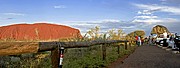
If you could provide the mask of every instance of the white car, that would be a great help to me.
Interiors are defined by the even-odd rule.
[[[163,38],[164,40],[163,36],[164,37],[162,33],[160,36],[156,38],[156,44],[161,45],[163,45]],[[171,38],[167,38],[166,42],[169,42],[169,39]]]
[[[163,40],[163,34],[162,34],[158,37],[156,37],[156,44],[160,45],[161,42],[162,44],[161,40]]]

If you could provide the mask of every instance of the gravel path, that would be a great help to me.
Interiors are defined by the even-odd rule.
[[[127,58],[122,62],[124,63],[120,63],[114,66],[114,68],[180,68],[180,54],[174,54],[170,52],[172,51],[168,51],[161,49],[163,48],[158,48],[157,46],[153,46],[143,45],[145,46],[138,47],[133,54],[132,54]]]

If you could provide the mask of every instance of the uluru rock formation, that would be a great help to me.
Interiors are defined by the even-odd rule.
[[[156,25],[156,26],[152,28],[151,34],[155,34],[159,35],[164,33],[166,31],[168,33],[170,33],[168,29],[164,26],[160,25]]]
[[[6,26],[1,26],[0,29],[0,39],[6,39],[21,40],[55,40],[59,39],[72,38],[82,37],[79,30],[77,29],[62,25],[53,24],[43,23],[36,23],[34,24],[17,24]]]

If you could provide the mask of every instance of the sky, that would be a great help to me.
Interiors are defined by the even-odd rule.
[[[55,24],[71,26],[71,27],[76,28],[80,30],[82,34],[86,33],[90,28],[94,28],[95,26],[99,26],[101,29],[101,33],[105,33],[109,30],[113,29],[117,30],[118,29],[122,29],[125,33],[129,33],[134,31],[135,30],[143,30],[146,32],[146,36],[150,34],[152,28],[156,25],[162,25],[168,28],[170,32],[173,32],[180,33],[180,4],[180,0],[0,0],[0,26],[4,26],[14,24],[30,23],[28,24],[37,23],[51,23]]]

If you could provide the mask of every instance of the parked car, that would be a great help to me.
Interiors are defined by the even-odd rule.
[[[164,37],[163,34],[160,34],[156,39],[156,44],[159,45],[163,45],[163,41]],[[166,44],[168,44],[170,38],[168,37],[166,41]]]
[[[156,44],[160,45],[160,44],[163,39],[163,34],[162,34],[156,38]]]

